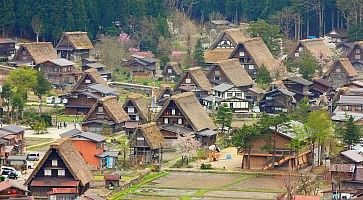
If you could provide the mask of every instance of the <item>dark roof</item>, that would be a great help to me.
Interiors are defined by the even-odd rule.
[[[151,64],[154,63],[158,62],[158,60],[154,58],[138,58],[143,61]]]
[[[10,188],[18,188],[20,190],[25,191],[27,192],[28,190],[24,186],[19,184],[17,181],[13,180],[6,180],[2,182],[0,182],[0,192]]]
[[[79,185],[79,181],[75,180],[71,178],[56,178],[40,177],[42,178],[37,178],[32,181],[30,185],[30,186],[41,187],[47,187],[51,186],[56,187],[75,187]],[[25,184],[29,184],[27,181]],[[37,166],[36,168],[38,168]]]
[[[6,126],[1,128],[0,130],[3,130],[8,131],[14,133],[19,133],[25,131],[25,128],[19,127],[21,126],[15,125],[14,124],[12,125]]]
[[[79,138],[83,138],[91,140],[96,142],[100,142],[105,141],[105,138],[102,136],[98,134],[90,132],[82,132],[75,134],[71,136],[68,137],[71,137],[73,139]]]
[[[60,136],[63,137],[70,137],[77,134],[81,133],[82,131],[78,129],[73,129],[71,130],[70,130],[66,132],[61,134]]]
[[[194,134],[195,132],[195,131],[189,128],[183,127],[184,126],[174,125],[162,125],[160,128],[163,130],[169,131],[175,133],[181,134],[183,135],[190,134]]]
[[[117,173],[111,173],[113,174],[108,174],[104,176],[104,179],[110,181],[119,181],[121,177],[122,176]]]
[[[51,153],[55,150],[65,164],[67,168],[73,176],[74,180],[72,178],[70,181],[76,180],[77,185],[79,182],[84,186],[90,182],[93,178],[93,175],[89,168],[88,168],[86,163],[77,149],[73,146],[72,141],[68,138],[61,138],[51,144],[48,150],[45,155],[40,161],[28,178],[25,183],[25,185],[29,185],[31,183],[33,185],[35,181],[40,181],[40,179],[35,177],[38,172],[48,158]],[[57,184],[64,184],[59,178],[56,179],[52,178],[50,179],[56,180]],[[46,186],[50,186],[49,183],[46,183]]]
[[[313,83],[301,77],[290,77],[288,78],[287,79],[287,80],[301,84],[305,86],[308,86],[313,84]]]
[[[90,85],[87,87],[93,90],[97,90],[96,91],[101,93],[104,94],[108,95],[110,94],[117,95],[117,90],[106,85],[102,84],[92,84],[94,85]]]
[[[106,66],[100,63],[96,62],[94,63],[87,63],[86,66],[93,68],[99,69],[100,68],[106,68]]]
[[[355,162],[356,163],[358,163],[363,162],[363,156],[355,151],[351,150],[346,150],[348,151],[344,151],[340,153],[343,156]]]
[[[219,91],[220,92],[224,92],[234,87],[235,86],[225,83],[221,83],[223,84],[220,84],[214,87],[213,90]]]
[[[331,87],[332,88],[334,86],[333,83],[325,79],[320,78],[318,79],[313,80],[314,84],[315,82],[325,86],[327,87]]]
[[[342,47],[340,46],[345,46],[349,48],[350,49],[352,49],[354,47],[355,43],[353,42],[342,42],[344,43],[340,43],[335,46],[338,48]]]
[[[343,28],[333,28],[327,35],[332,37],[336,37],[338,36],[343,38],[347,38],[348,37],[347,32],[347,30]]]

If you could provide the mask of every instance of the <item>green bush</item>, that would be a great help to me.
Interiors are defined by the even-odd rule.
[[[0,182],[2,182],[6,179],[5,178],[4,176],[0,176]]]
[[[212,165],[210,164],[208,164],[202,163],[200,167],[202,170],[211,169],[212,169]]]

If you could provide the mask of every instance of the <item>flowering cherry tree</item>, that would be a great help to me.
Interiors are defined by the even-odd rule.
[[[180,153],[182,157],[182,164],[188,164],[188,160],[193,157],[196,156],[197,152],[197,151],[201,146],[201,145],[191,134],[187,134],[183,136],[179,134],[174,144],[175,147],[178,153]]]

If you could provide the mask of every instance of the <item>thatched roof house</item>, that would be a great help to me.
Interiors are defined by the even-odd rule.
[[[72,91],[78,91],[86,88],[88,85],[93,84],[98,84],[107,85],[107,83],[98,72],[96,69],[92,68],[86,70],[78,81],[74,86],[72,89]]]
[[[41,198],[48,197],[48,193],[53,191],[58,188],[65,187],[72,189],[77,196],[85,192],[88,188],[90,182],[93,178],[93,175],[80,154],[77,149],[73,146],[71,140],[68,138],[59,139],[52,144],[50,146],[44,157],[40,161],[24,184],[28,186],[29,191],[37,198]],[[58,176],[52,176],[52,172],[57,171],[58,169]],[[59,170],[65,170],[61,172]]]
[[[194,67],[187,70],[183,75],[175,87],[176,89],[180,89],[186,91],[194,90],[196,88],[200,89],[202,91],[211,91],[212,87],[212,86],[208,79],[207,78],[206,74],[202,71],[202,69],[198,67]]]
[[[89,38],[87,34],[87,32],[64,32],[61,39],[60,40],[56,47],[57,50],[63,47],[67,47],[71,48],[75,50],[89,49],[93,49],[93,45]]]
[[[136,140],[136,137],[140,134],[145,138],[146,142],[150,148],[151,149],[158,149],[164,147],[165,143],[164,138],[160,131],[155,122],[154,122],[146,124],[140,125],[136,128],[136,129],[130,140],[132,141]],[[133,144],[133,142],[130,143]]]
[[[323,61],[327,63],[329,62],[331,56],[333,56],[333,50],[327,46],[323,39],[319,38],[315,39],[310,39],[300,40],[295,49],[293,53],[294,53],[293,57],[298,57],[300,52],[304,49],[308,50],[314,58],[318,60],[319,61]]]
[[[20,44],[20,48],[17,51],[14,57],[10,63],[16,66],[27,65],[37,65],[45,62],[46,61],[56,59],[58,58],[56,51],[53,47],[52,43],[48,42],[37,42],[39,43],[33,42],[35,43],[26,43]]]
[[[125,102],[122,107],[126,111],[124,112],[128,112],[128,107],[132,107],[134,108],[132,112],[128,113],[129,115],[137,113],[140,118],[139,120],[144,122],[148,121],[149,111],[149,104],[144,96],[140,94],[132,94],[128,95]]]
[[[351,63],[348,58],[340,58],[329,66],[326,72],[324,73],[323,78],[326,80],[330,81],[336,88],[353,81],[354,80],[358,77],[358,73]]]
[[[227,60],[224,60],[217,63],[213,64],[207,75],[207,77],[212,83],[219,84],[225,82],[226,82],[238,87],[249,86],[254,85],[254,81],[252,79],[237,59],[231,59]]]

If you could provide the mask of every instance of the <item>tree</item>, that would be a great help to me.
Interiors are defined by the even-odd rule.
[[[353,116],[349,116],[346,121],[345,121],[341,130],[340,129],[340,133],[342,137],[343,142],[349,147],[347,148],[351,148],[352,145],[359,143],[360,139],[362,135],[360,127],[356,124]]]
[[[316,73],[316,72],[320,67],[318,62],[309,52],[305,51],[303,51],[298,58],[295,59],[287,62],[287,66],[290,70],[293,69],[297,69],[299,72],[305,79],[310,80],[313,78]]]
[[[127,58],[128,54],[127,50],[128,44],[122,41],[120,41],[112,37],[106,37],[100,41],[96,46],[96,49],[100,52],[100,56],[103,64],[105,64],[109,69],[113,71],[121,66],[122,62],[122,58]]]
[[[334,130],[333,128],[333,124],[331,120],[331,118],[327,112],[322,110],[316,110],[318,111],[314,111],[310,112],[306,121],[304,124],[304,126],[308,136],[310,144],[312,148],[312,152],[315,152],[316,142],[318,145],[318,164],[321,164],[323,155],[322,151],[324,150],[324,145],[326,141],[332,134]],[[312,166],[314,169],[315,163],[315,153],[312,153],[313,160],[313,164]]]
[[[107,124],[103,124],[102,129],[102,135],[107,135],[105,136],[110,135],[112,134],[112,130],[111,126]]]
[[[4,99],[5,104],[7,107],[7,118],[9,118],[10,114],[10,106],[12,93],[11,90],[11,85],[7,82],[6,81],[2,87],[1,96],[2,99]]]
[[[194,61],[195,65],[200,66],[204,66],[205,61],[204,58],[204,50],[202,44],[202,40],[203,39],[199,38],[196,43],[195,45],[193,57],[194,57]]]
[[[279,26],[273,25],[268,24],[267,22],[261,19],[257,20],[259,21],[254,21],[249,24],[249,28],[247,30],[253,38],[254,37],[261,37],[273,55],[276,56],[280,54],[280,43],[282,36],[280,32],[281,32]]]
[[[6,81],[9,85],[11,85],[13,93],[16,94],[22,95],[24,100],[28,99],[27,98],[27,92],[31,90],[37,83],[37,72],[33,69],[29,67],[21,67],[14,70],[10,72]]]
[[[252,141],[258,137],[259,136],[258,127],[251,125],[252,126],[243,125],[242,127],[233,134],[232,140],[232,144],[236,147],[243,149],[244,152],[247,152],[247,157],[246,168],[249,169],[250,169],[250,158],[252,145]],[[241,168],[244,168],[244,156],[243,158]]]
[[[292,114],[292,118],[303,123],[307,120],[310,110],[311,107],[310,106],[309,99],[306,97],[305,97],[298,102],[296,107],[293,113]]]
[[[222,126],[222,134],[223,132],[224,134],[225,128],[229,128],[231,127],[232,119],[232,112],[230,108],[225,104],[222,104],[218,109],[217,115],[216,118],[216,123]]]
[[[44,29],[43,22],[40,17],[36,16],[35,15],[32,19],[32,26],[33,30],[36,35],[36,42],[39,42],[39,37],[42,33]]]
[[[23,95],[20,93],[13,93],[11,97],[12,112],[10,113],[15,113],[13,112],[17,111],[16,117],[17,121],[18,121],[20,113],[22,112],[25,106],[25,101]],[[11,119],[11,121],[13,117],[12,115]]]
[[[42,113],[42,97],[46,94],[52,89],[52,85],[45,77],[43,72],[37,72],[37,84],[33,87],[34,94],[38,96],[40,102],[39,103],[39,113]]]
[[[191,134],[187,134],[183,136],[182,135],[178,135],[178,136],[175,142],[174,141],[174,146],[179,154],[182,156],[182,165],[187,164],[188,164],[190,158],[196,156],[197,152],[201,145]]]
[[[127,151],[129,148],[129,142],[128,138],[124,135],[121,137],[117,137],[117,142],[121,152],[122,152],[123,158],[123,167],[125,167],[126,161],[126,157]]]
[[[0,27],[2,31],[2,36],[5,37],[6,37],[11,30],[15,24],[16,20],[15,17],[14,8],[14,4],[13,0],[4,0],[0,1]]]
[[[294,25],[294,23],[298,17],[298,14],[295,9],[291,7],[286,7],[288,8],[285,8],[280,11],[279,11],[274,15],[273,15],[271,19],[273,23],[277,24],[283,32],[285,36],[285,37],[289,38],[290,33]]]
[[[259,84],[263,85],[268,84],[272,82],[272,79],[269,72],[265,66],[263,65],[258,69],[256,77],[256,82]]]

